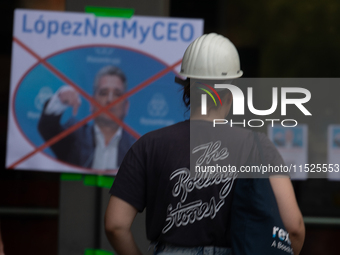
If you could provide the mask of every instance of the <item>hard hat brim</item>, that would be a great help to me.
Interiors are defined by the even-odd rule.
[[[202,76],[190,74],[187,74],[183,72],[179,72],[180,75],[185,77],[197,79],[210,80],[226,80],[238,78],[242,76],[243,74],[244,73],[240,70],[236,75],[220,76]]]

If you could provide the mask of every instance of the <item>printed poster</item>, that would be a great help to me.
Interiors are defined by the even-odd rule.
[[[328,162],[329,166],[328,175],[328,179],[333,180],[335,180],[339,181],[340,179],[340,173],[339,169],[340,159],[340,125],[329,125],[328,130]]]
[[[286,165],[291,168],[290,175],[292,180],[304,180],[308,178],[308,173],[304,171],[300,171],[301,167],[308,163],[308,126],[304,124],[300,124],[294,127],[285,127],[274,125],[274,127],[268,126],[268,135],[270,139],[274,144],[278,150],[284,161]]]
[[[181,100],[181,86],[173,82],[179,70],[182,57],[187,46],[203,33],[203,20],[135,16],[130,19],[114,18],[98,18],[91,14],[16,9],[14,19],[7,150],[6,167],[12,169],[83,173],[116,174],[124,155],[135,141],[146,132],[173,124],[185,119],[185,108]]]

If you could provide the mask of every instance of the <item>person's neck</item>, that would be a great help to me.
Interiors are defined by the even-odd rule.
[[[97,124],[100,130],[104,137],[105,141],[105,145],[107,146],[111,140],[114,135],[115,135],[119,128],[119,126],[118,125],[114,127],[104,125],[100,125],[98,122]]]
[[[209,121],[213,122],[214,119],[225,119],[225,116],[222,115],[220,111],[208,111],[210,112],[206,115],[202,115],[201,113],[201,109],[200,108],[196,108],[195,110],[191,112],[190,120],[200,120]]]

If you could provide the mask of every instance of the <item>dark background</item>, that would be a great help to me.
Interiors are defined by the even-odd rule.
[[[216,32],[225,35],[235,44],[239,51],[242,69],[245,77],[339,77],[340,71],[340,2],[336,0],[302,0],[298,1],[288,0],[267,1],[263,0],[254,1],[244,0],[232,1],[212,0],[208,1],[198,0],[170,0],[169,14],[173,17],[205,18],[205,33]],[[15,8],[27,8],[47,10],[65,10],[65,0],[14,0],[2,2],[0,10],[0,32],[1,36],[0,59],[0,141],[0,162],[3,167],[0,171],[0,225],[6,254],[57,254],[58,244],[58,217],[60,176],[56,173],[5,170],[6,140],[11,48],[12,38],[13,12]],[[336,224],[335,220],[328,224],[306,224],[306,241],[301,254],[339,254],[336,241],[340,236],[340,183],[321,179],[310,179],[306,181],[293,181],[299,205],[304,216],[339,218]],[[335,87],[330,91],[324,91],[320,87],[320,93],[334,94],[336,100],[340,92],[340,88]],[[313,107],[323,111],[322,103],[316,100]],[[308,137],[312,142],[313,146],[318,146],[317,137]],[[24,214],[14,209],[36,209]],[[37,209],[41,209],[44,213],[39,213]],[[314,156],[309,153],[309,158]]]

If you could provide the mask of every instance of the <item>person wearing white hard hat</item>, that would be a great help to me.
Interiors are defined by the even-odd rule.
[[[105,226],[108,239],[118,254],[142,254],[135,243],[130,228],[137,213],[146,209],[146,222],[147,238],[156,245],[154,254],[162,255],[181,254],[232,254],[231,209],[237,174],[231,172],[222,174],[207,174],[203,170],[209,163],[239,167],[249,161],[258,161],[258,154],[250,131],[239,128],[231,129],[225,126],[222,133],[212,128],[212,119],[217,118],[221,119],[228,115],[232,102],[232,96],[227,89],[219,92],[219,104],[208,97],[206,114],[202,115],[201,97],[203,91],[208,91],[215,83],[223,84],[242,76],[237,49],[226,37],[212,33],[200,37],[190,44],[184,55],[180,74],[187,77],[186,81],[175,79],[183,85],[183,99],[186,105],[191,107],[191,119],[149,133],[141,137],[131,148],[124,158],[115,181],[110,191],[111,197],[106,211]],[[285,178],[278,178],[272,181],[276,187],[274,191],[287,228],[291,227],[293,235],[301,230],[292,227],[300,218],[298,209],[289,179]],[[265,136],[259,136],[271,164],[280,164],[282,159],[273,146]],[[299,254],[300,244],[293,239],[295,254]],[[283,191],[289,198],[283,196]]]

